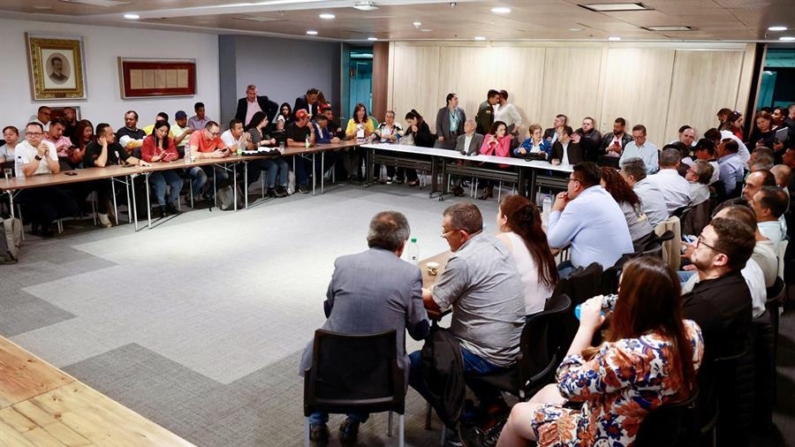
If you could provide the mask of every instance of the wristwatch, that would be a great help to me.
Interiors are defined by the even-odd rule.
[[[35,158],[36,160],[41,161],[42,159],[42,157],[38,155],[36,155]]]

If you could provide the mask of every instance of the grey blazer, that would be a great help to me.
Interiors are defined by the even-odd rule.
[[[459,124],[457,132],[455,134],[451,134],[450,129],[450,115],[447,107],[443,107],[438,111],[436,119],[436,137],[443,136],[445,140],[443,143],[449,143],[451,148],[453,147],[451,143],[455,141],[456,137],[464,133],[464,124],[466,120],[466,116],[465,112],[462,108],[458,107],[455,110],[459,120]]]
[[[464,147],[465,144],[466,134],[463,134],[457,137],[456,143],[455,150],[462,153],[466,150],[467,155],[477,155],[482,145],[484,140],[484,136],[478,133],[474,133],[468,149]]]
[[[405,350],[405,334],[407,329],[414,340],[423,340],[429,331],[430,326],[422,298],[422,276],[418,267],[402,260],[393,253],[380,248],[371,248],[365,252],[336,258],[334,272],[327,291],[327,299],[325,305],[327,319],[322,328],[329,331],[348,334],[370,334],[393,329],[397,330],[397,343],[398,363],[408,375],[409,360]],[[312,344],[311,340],[303,353],[299,374],[303,375],[304,371],[311,366]]]

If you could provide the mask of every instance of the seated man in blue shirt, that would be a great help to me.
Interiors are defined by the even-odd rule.
[[[586,267],[596,261],[605,269],[614,265],[622,255],[634,251],[627,223],[622,211],[611,195],[600,186],[601,177],[599,168],[594,162],[584,162],[575,165],[569,179],[567,192],[559,193],[553,205],[547,232],[550,248],[561,248],[571,242],[571,258],[558,267],[562,277],[568,276],[576,267]]]

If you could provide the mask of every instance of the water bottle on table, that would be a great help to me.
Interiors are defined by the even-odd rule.
[[[543,198],[542,209],[542,222],[548,223],[552,205],[552,197],[548,194]]]
[[[417,242],[417,238],[412,237],[408,246],[406,250],[408,263],[409,262],[414,265],[419,265],[419,248]]]

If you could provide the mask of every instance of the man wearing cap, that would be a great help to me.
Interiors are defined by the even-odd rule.
[[[314,126],[310,125],[310,115],[305,109],[299,109],[295,114],[296,119],[288,125],[285,131],[287,144],[288,147],[304,148],[307,140],[310,147],[315,145],[316,137],[314,130]],[[309,192],[309,176],[312,171],[312,160],[298,155],[294,157],[295,163],[296,191],[305,194]]]
[[[194,130],[188,126],[187,121],[188,117],[185,111],[180,110],[175,115],[175,123],[171,125],[171,130],[173,133],[176,146],[181,158],[184,157],[184,150],[189,138],[188,138]]]
[[[260,111],[266,114],[270,123],[274,123],[279,109],[278,104],[269,99],[267,96],[257,96],[257,86],[252,84],[247,86],[246,92],[246,96],[238,100],[237,108],[235,118],[244,123],[244,127],[248,125],[251,119],[255,113]]]

